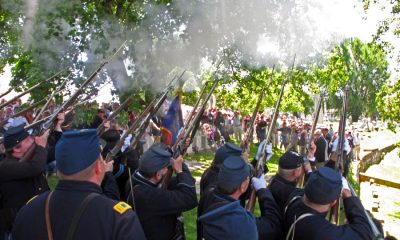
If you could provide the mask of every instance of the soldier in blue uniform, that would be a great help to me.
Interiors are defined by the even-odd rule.
[[[197,205],[197,199],[195,185],[195,180],[192,176],[187,166],[183,161],[182,155],[171,161],[171,153],[164,148],[158,145],[154,145],[143,154],[139,160],[139,168],[133,175],[133,205],[142,225],[147,239],[152,240],[154,239],[159,240],[182,239],[184,232],[182,220],[180,217],[182,212],[195,208]],[[167,189],[159,188],[167,172],[167,169],[170,164],[177,176],[172,178]],[[131,198],[129,193],[127,202],[131,203]]]
[[[47,191],[49,188],[44,174],[48,152],[46,149],[48,135],[48,131],[41,136],[37,137],[30,136],[28,132],[24,129],[24,124],[10,129],[5,133],[4,144],[6,151],[4,158],[0,159],[0,240],[4,238],[8,238],[11,232],[12,226],[18,211],[29,199],[36,195]],[[32,154],[27,153],[33,150]]]
[[[268,187],[280,209],[282,214],[284,210],[285,205],[288,200],[290,195],[293,191],[297,189],[297,184],[304,174],[305,174],[306,181],[308,175],[312,172],[311,166],[309,162],[315,160],[313,156],[313,151],[309,151],[307,158],[308,161],[304,162],[304,158],[297,153],[292,151],[288,151],[279,158],[278,164],[278,171],[271,181]]]
[[[327,167],[322,167],[317,171],[312,173],[304,189],[304,194],[301,194],[301,191],[295,191],[292,195],[288,203],[287,210],[285,214],[286,239],[305,240],[317,240],[321,239],[328,240],[364,240],[373,239],[371,228],[360,201],[356,196],[352,196],[348,186],[347,180],[341,177],[339,173]],[[340,195],[343,199],[344,207],[348,224],[337,226],[326,220],[326,214],[336,202]]]
[[[243,151],[242,149],[234,144],[230,143],[226,143],[217,150],[214,157],[213,161],[210,167],[205,170],[201,177],[200,186],[200,195],[202,196],[204,192],[210,191],[211,190],[215,188],[217,180],[217,178],[220,168],[221,165],[226,158],[230,156],[241,156]]]
[[[17,216],[13,230],[13,239],[17,240],[22,239],[145,239],[145,237],[138,218],[127,203],[112,200],[104,195],[100,185],[107,171],[112,171],[112,162],[105,163],[100,154],[100,143],[95,129],[88,130],[75,130],[64,133],[58,142],[55,151],[60,180],[54,191],[44,193],[31,200],[20,211]]]
[[[251,169],[243,158],[237,156],[227,157],[223,163],[218,175],[217,187],[209,194],[205,196],[204,203],[205,211],[198,219],[201,230],[201,236],[197,236],[206,239],[228,239],[232,240],[237,239],[280,239],[281,235],[281,216],[278,208],[270,192],[266,188],[266,183],[263,175],[259,178],[253,177],[251,181],[254,188],[257,192],[261,214],[261,216],[256,218],[244,208],[240,204],[239,198],[246,192],[250,184],[250,175]]]
[[[226,143],[217,150],[214,157],[213,161],[210,167],[205,170],[201,177],[200,184],[200,197],[197,214],[198,219],[202,215],[206,207],[205,202],[207,195],[211,193],[216,188],[218,175],[223,162],[225,159],[231,156],[242,156],[248,158],[248,153],[243,153],[243,149],[232,143]],[[197,238],[201,240],[201,225],[197,222]],[[242,200],[243,199],[246,194],[243,194]]]

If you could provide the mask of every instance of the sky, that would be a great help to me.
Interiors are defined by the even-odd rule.
[[[389,12],[390,8],[383,8],[379,5],[372,5],[367,13],[362,10],[361,3],[357,0],[342,0],[320,1],[314,0],[316,7],[308,9],[308,15],[304,16],[304,20],[310,23],[312,32],[318,36],[321,36],[321,41],[327,40],[323,38],[335,38],[332,33],[337,34],[339,39],[346,37],[357,37],[366,42],[371,40],[376,30],[378,22],[384,20],[386,16],[390,16]],[[273,53],[276,49],[270,40],[260,35],[257,42],[257,50],[261,53]],[[0,93],[4,92],[8,89],[8,85],[11,78],[10,65],[4,69],[4,74],[0,75]],[[110,85],[101,88],[96,99],[99,103],[111,101],[110,89],[114,86]],[[400,47],[400,41],[389,33],[383,39],[397,45],[393,46],[399,51]],[[392,71],[396,64],[393,60],[388,59],[391,64],[390,67]],[[16,93],[9,94],[4,98],[8,99]],[[318,40],[311,44],[319,44]],[[392,75],[393,79],[396,76]]]

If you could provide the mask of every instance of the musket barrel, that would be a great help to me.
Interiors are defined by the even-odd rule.
[[[30,88],[19,94],[14,97],[8,101],[3,103],[4,104],[0,104],[0,109],[6,106],[7,106],[17,99],[25,95],[30,92],[39,87],[42,83],[38,83],[36,84]]]
[[[265,143],[261,152],[262,156],[260,158],[257,163],[256,172],[257,177],[261,176],[263,172],[264,165],[266,160],[265,149],[268,144],[270,140],[275,123],[276,122],[279,110],[280,103],[282,98],[285,86],[287,82],[291,77],[292,72],[294,68],[295,60],[296,56],[294,56],[293,62],[290,70],[289,71],[288,75],[284,81],[280,90],[280,91],[275,107],[274,111],[273,116],[270,123],[265,141]],[[246,209],[251,212],[255,211],[254,210],[255,203],[256,199],[256,192],[253,188],[253,190],[250,197],[246,205]]]
[[[173,152],[173,157],[176,158],[180,155],[184,155],[186,151],[188,146],[186,146],[186,139],[190,137],[190,141],[192,141],[193,137],[194,137],[202,115],[204,112],[207,103],[216,87],[217,87],[219,80],[218,78],[214,83],[209,92],[205,98],[202,104],[202,105],[194,118],[190,123],[184,126],[184,131],[185,133],[183,137],[179,140],[172,146]],[[162,184],[162,188],[166,190],[168,186],[173,173],[173,172],[172,168],[168,168],[168,170],[164,178]]]
[[[7,123],[8,119],[20,116],[31,110],[35,108],[41,104],[46,100],[44,99],[41,100],[26,108],[5,119],[0,123],[0,126],[2,126]]]
[[[197,108],[201,100],[202,99],[205,92],[205,90],[209,82],[210,81],[207,81],[202,88],[201,92],[198,99],[196,101],[195,106],[194,104],[193,108],[190,113],[187,117],[185,121],[184,126],[188,125],[192,119],[193,116],[196,111]]]
[[[245,135],[242,141],[242,144],[243,152],[248,152],[249,150],[250,145],[250,141],[252,138],[253,133],[254,129],[255,120],[257,116],[261,102],[262,101],[265,89],[265,86],[263,86],[261,91],[255,108],[253,112],[251,120]]]
[[[165,100],[169,92],[172,90],[174,81],[177,80],[176,75],[170,82],[164,90],[160,97],[153,99],[143,112],[142,112],[134,122],[129,128],[128,130],[124,132],[120,139],[115,146],[107,155],[105,160],[110,161],[115,157],[122,147],[126,137],[130,134],[136,129],[140,126],[143,126],[143,120],[150,116],[160,108]],[[178,81],[182,78],[186,70],[184,70],[178,79]]]
[[[66,68],[62,70],[53,75],[47,79],[43,81],[41,81],[30,88],[21,93],[14,97],[10,100],[2,104],[0,104],[0,108],[2,108],[8,105],[14,101],[15,100],[23,96],[37,88],[42,84],[51,80],[57,76],[61,73],[65,71],[68,68]],[[12,88],[10,88],[8,92],[7,90],[7,94],[10,92],[11,92]],[[3,96],[6,95],[6,94],[1,95]]]
[[[61,84],[51,95],[48,99],[47,101],[36,116],[35,115],[34,122],[38,120],[46,109],[47,108],[51,101],[57,93],[59,93],[61,90],[65,85],[68,79],[67,79],[65,79]],[[69,78],[67,77],[71,75],[69,75],[66,77]]]
[[[130,97],[129,97],[115,110],[114,110],[112,114],[108,117],[106,121],[111,121],[115,119],[121,111],[127,108],[132,102],[132,98]],[[98,126],[97,131],[98,135],[100,136],[104,131],[104,127],[105,121],[104,121]]]

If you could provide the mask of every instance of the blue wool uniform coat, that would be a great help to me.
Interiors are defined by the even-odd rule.
[[[283,178],[278,174],[276,174],[272,179],[268,187],[272,194],[282,214],[283,215],[286,204],[290,199],[289,199],[291,194],[299,188],[295,187],[297,186],[297,182],[290,182]],[[306,183],[310,175],[310,173],[307,173],[304,180]]]
[[[138,218],[131,208],[126,207],[120,212],[114,209],[118,202],[106,197],[99,186],[91,182],[75,181],[64,181],[59,182],[52,195],[50,202],[49,209],[53,235],[53,239],[65,239],[72,219],[85,197],[91,193],[97,193],[96,197],[92,199],[83,213],[80,219],[74,235],[74,239],[94,239],[98,240],[115,239],[121,240],[128,239],[145,239],[143,231]],[[44,210],[45,206],[45,202],[48,192],[37,197],[21,209],[17,216],[13,230],[13,239],[17,240],[32,239],[47,239],[47,233]]]
[[[280,212],[269,190],[265,189],[261,189],[257,191],[257,195],[261,213],[261,216],[256,218],[239,204],[241,202],[219,192],[218,189],[215,189],[203,198],[199,206],[199,209],[202,213],[198,220],[198,239],[204,238],[209,239],[280,239],[282,231],[281,230],[281,224],[282,220]]]
[[[289,229],[293,222],[295,217],[299,218],[303,213],[311,213],[312,215],[298,221],[295,226],[294,237],[295,240],[318,240],[322,239],[327,240],[364,240],[373,239],[371,230],[360,201],[357,197],[351,197],[343,199],[346,216],[349,223],[339,226],[337,226],[329,222],[325,219],[326,213],[320,213],[310,208],[304,204],[301,197],[290,204],[285,217],[285,226]]]
[[[46,164],[47,151],[44,147],[37,146],[34,151],[33,157],[30,160],[21,162],[16,157],[8,156],[0,160],[0,240],[2,236],[2,232],[10,232],[17,213],[24,204],[35,195],[48,191],[49,189],[44,173]]]
[[[197,205],[197,198],[195,186],[195,180],[192,176],[186,164],[183,164],[183,172],[177,174],[176,177],[172,178],[167,190],[157,187],[159,186],[149,181],[138,173],[137,171],[133,176],[134,207],[142,225],[147,239],[163,240],[164,239],[169,240],[174,236],[178,216],[180,216],[182,212],[195,208]],[[131,203],[129,199],[127,203]]]

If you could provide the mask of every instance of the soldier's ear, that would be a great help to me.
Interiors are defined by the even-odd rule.
[[[96,160],[95,164],[94,165],[94,171],[96,175],[99,175],[103,173],[104,172],[103,168],[104,170],[104,163],[102,161],[104,160],[98,160],[100,159]]]
[[[245,193],[247,190],[249,186],[250,181],[247,179],[243,181],[240,186],[240,191],[243,193]]]

